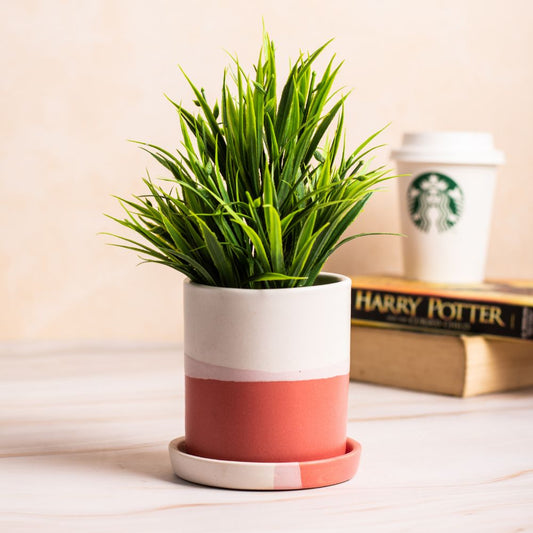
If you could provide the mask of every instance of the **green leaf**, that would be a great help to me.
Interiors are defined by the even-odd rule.
[[[234,286],[236,282],[233,272],[232,263],[226,254],[222,245],[218,240],[216,236],[209,228],[206,224],[202,222],[201,226],[201,231],[206,243],[207,249],[219,274],[221,279],[231,280],[231,286]]]
[[[299,280],[303,280],[307,278],[302,277],[292,276],[286,275],[275,272],[267,272],[248,278],[248,282],[267,281],[280,281]]]
[[[270,249],[272,261],[271,261],[274,271],[280,272],[284,272],[284,261],[283,252],[282,233],[281,222],[278,211],[271,205],[265,205],[267,231],[269,238]]]
[[[342,240],[338,243],[330,250],[329,255],[333,253],[339,248],[348,242],[360,237],[369,236],[387,235],[390,236],[399,236],[406,237],[406,235],[400,233],[378,232],[371,232],[367,233],[361,233],[355,234],[346,238]]]

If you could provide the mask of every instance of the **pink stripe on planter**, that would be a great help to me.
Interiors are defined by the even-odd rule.
[[[295,489],[302,488],[302,482],[300,468],[300,463],[288,463],[286,464],[277,464],[274,468],[274,484],[273,489],[278,490]]]
[[[186,406],[185,427],[187,452],[193,455],[215,459],[234,461],[269,462],[288,462],[311,461],[330,458],[344,454],[346,450],[346,425],[349,376],[346,374],[329,378],[312,380],[247,382],[200,379],[186,376]]]
[[[324,367],[318,368],[304,369],[293,371],[272,372],[260,370],[237,369],[203,362],[195,359],[189,355],[185,355],[185,374],[189,377],[201,379],[213,379],[223,381],[250,382],[298,381],[329,378],[335,376],[344,375],[349,372],[349,360]]]

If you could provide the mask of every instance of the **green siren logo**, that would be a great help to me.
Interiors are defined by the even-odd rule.
[[[440,232],[446,231],[454,226],[459,220],[462,215],[464,195],[458,184],[451,178],[441,173],[431,172],[419,175],[410,184],[408,190],[408,209],[413,222],[421,231],[428,232],[433,226]]]

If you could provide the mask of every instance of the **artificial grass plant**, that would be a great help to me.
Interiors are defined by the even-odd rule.
[[[125,219],[111,218],[137,234],[136,239],[123,237],[120,246],[139,252],[146,261],[163,264],[184,273],[194,282],[217,286],[244,288],[280,288],[312,285],[328,257],[342,244],[363,234],[342,238],[345,231],[360,213],[380,182],[391,177],[385,168],[370,169],[366,157],[373,148],[367,147],[380,131],[371,136],[351,152],[346,152],[344,138],[344,96],[333,90],[333,83],[341,65],[334,66],[334,56],[320,75],[313,71],[313,64],[328,43],[311,54],[300,54],[278,96],[274,45],[266,33],[253,76],[247,76],[235,58],[232,70],[224,72],[220,101],[209,105],[204,91],[186,77],[194,94],[197,109],[193,112],[170,100],[178,115],[183,145],[172,152],[149,143],[138,143],[172,174],[159,185],[148,178],[144,179],[149,194],[120,200],[127,214]]]

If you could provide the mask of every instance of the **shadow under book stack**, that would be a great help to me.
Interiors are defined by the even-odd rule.
[[[495,281],[466,287],[426,283],[389,276],[360,276],[352,278],[352,304],[351,379],[410,389],[465,397],[486,393],[517,389],[533,385],[533,281]]]

